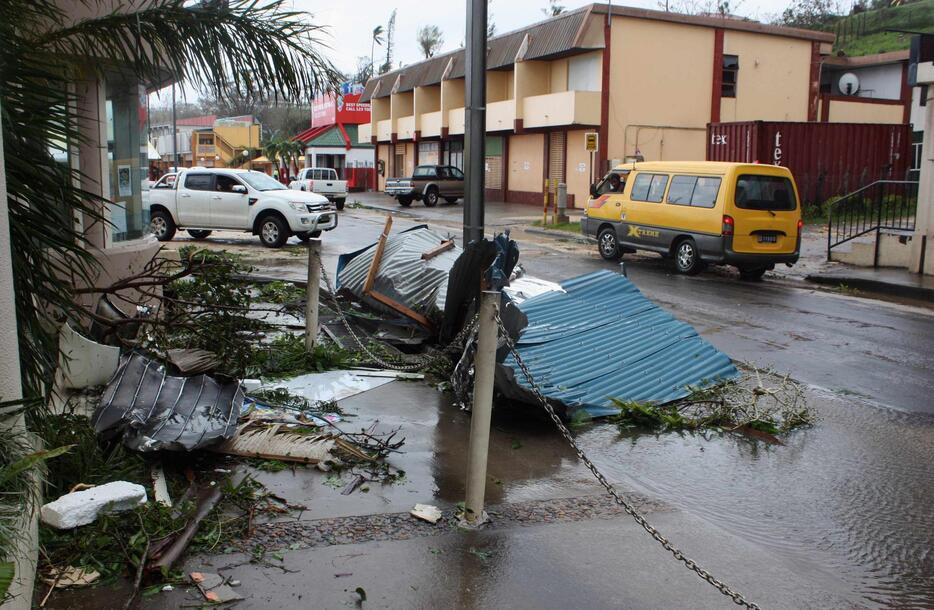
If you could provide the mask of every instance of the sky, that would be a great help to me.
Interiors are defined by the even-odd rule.
[[[379,24],[385,28],[393,8],[397,9],[394,67],[400,60],[406,65],[423,59],[416,42],[416,31],[423,25],[437,25],[445,35],[442,52],[459,48],[465,39],[466,21],[466,4],[464,0],[397,0],[393,3],[382,0],[353,0],[349,3],[338,0],[287,0],[295,10],[310,12],[312,23],[329,26],[329,32],[323,41],[331,47],[328,54],[336,66],[344,72],[354,72],[359,56],[371,56],[371,31]],[[491,0],[490,11],[498,33],[504,33],[547,18],[541,10],[547,6],[547,0]],[[790,4],[790,0],[731,0],[732,12],[740,15],[761,20],[780,13]],[[613,3],[658,10],[659,0],[629,0]],[[591,4],[582,0],[557,0],[568,10]],[[385,56],[385,48],[377,47],[377,57]],[[704,6],[707,0],[689,1],[693,4]],[[671,0],[672,4],[683,0]]]

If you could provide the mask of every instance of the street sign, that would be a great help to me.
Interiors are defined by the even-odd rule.
[[[596,152],[598,149],[598,132],[585,132],[585,150],[592,153]]]

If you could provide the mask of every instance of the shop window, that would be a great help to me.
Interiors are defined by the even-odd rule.
[[[722,62],[722,73],[721,96],[724,97],[735,98],[737,91],[737,81],[739,66],[738,55],[724,55]]]

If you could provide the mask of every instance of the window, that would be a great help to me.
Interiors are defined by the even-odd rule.
[[[157,189],[170,189],[174,188],[175,182],[175,174],[167,174],[159,179],[152,188]]]
[[[787,177],[755,175],[740,175],[737,181],[735,196],[735,204],[738,209],[767,210],[788,211],[796,209],[797,204],[791,182]]]
[[[238,174],[238,176],[256,190],[263,191],[288,190],[288,188],[270,176],[261,172],[255,171]]]
[[[215,180],[215,190],[222,192],[232,192],[233,186],[240,185],[240,182],[231,176],[221,174],[217,174]]]
[[[420,178],[433,178],[437,177],[437,168],[433,166],[418,166],[415,171],[413,177]]]
[[[630,198],[635,201],[644,201],[657,203],[662,201],[664,193],[668,180],[668,175],[652,174],[640,174],[636,176],[630,195]]]
[[[721,95],[723,97],[735,98],[737,90],[737,79],[739,67],[738,55],[724,55],[722,61],[722,72]]]
[[[198,135],[198,141],[199,145],[213,145],[214,141],[213,135]]]
[[[599,53],[592,53],[590,54],[572,57],[568,61],[568,90],[573,91],[600,91],[601,87],[601,62]]]
[[[923,107],[927,105],[929,87],[928,83],[920,86],[919,97],[919,105]]]
[[[719,177],[680,176],[672,177],[671,185],[668,192],[667,202],[672,204],[708,208],[714,208],[721,181]]]
[[[188,174],[185,179],[185,188],[191,190],[207,191],[212,189],[212,175],[208,174]]]
[[[464,176],[463,172],[459,169],[455,167],[448,167],[447,170],[450,177],[457,180],[463,180]]]

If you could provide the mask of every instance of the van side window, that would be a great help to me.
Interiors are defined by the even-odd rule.
[[[636,176],[630,195],[630,198],[635,201],[643,201],[657,203],[662,201],[669,176],[661,174],[640,174]]]
[[[672,183],[668,193],[667,202],[672,204],[708,208],[715,207],[718,193],[722,178],[716,177],[684,176],[680,175],[672,177]]]

